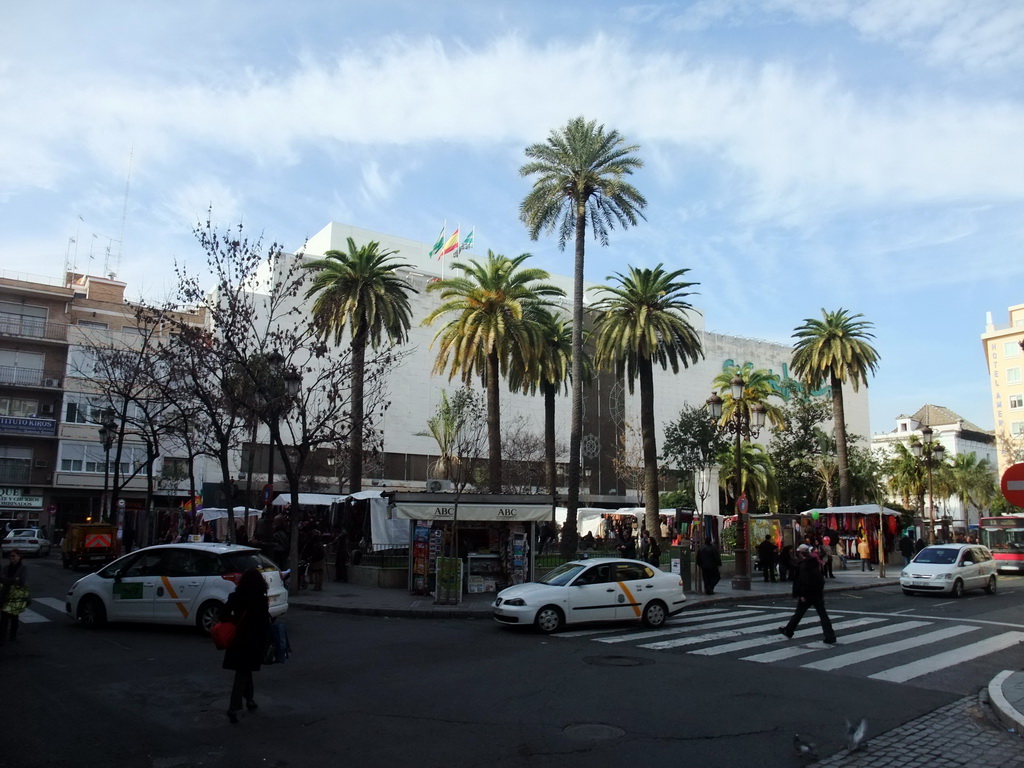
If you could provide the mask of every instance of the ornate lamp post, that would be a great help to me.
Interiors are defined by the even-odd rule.
[[[110,453],[117,430],[117,426],[114,420],[114,410],[106,407],[101,414],[102,421],[99,430],[99,437],[105,454],[103,494],[102,499],[102,515],[104,520],[108,522],[111,520],[111,513],[108,494],[109,480]]]
[[[932,480],[932,470],[933,466],[941,463],[945,449],[943,445],[933,442],[933,431],[929,426],[925,426],[921,431],[922,440],[911,444],[911,450],[915,457],[924,459],[927,470],[929,512],[929,544],[935,544],[935,529],[934,502]]]
[[[747,542],[747,500],[742,488],[741,437],[756,438],[765,422],[766,409],[763,404],[757,403],[751,406],[748,415],[741,407],[745,382],[737,375],[729,382],[734,406],[733,415],[718,427],[720,432],[734,434],[735,472],[734,513],[737,519],[736,569],[732,584],[733,589],[750,590],[750,566]],[[713,418],[717,421],[721,420],[723,409],[723,399],[714,393],[705,401]]]

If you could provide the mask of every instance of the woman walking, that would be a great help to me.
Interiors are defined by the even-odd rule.
[[[20,552],[15,549],[8,553],[9,565],[4,569],[0,578],[0,621],[0,644],[4,643],[8,638],[13,641],[16,637],[19,625],[19,616],[26,609],[28,601],[28,591],[26,587],[27,570]]]
[[[267,584],[259,570],[252,567],[243,573],[234,591],[229,597],[222,611],[221,620],[236,623],[235,639],[225,652],[223,668],[235,671],[227,714],[229,721],[234,724],[238,722],[238,714],[244,697],[247,710],[252,711],[259,708],[254,699],[253,672],[260,670],[268,644],[270,620]]]

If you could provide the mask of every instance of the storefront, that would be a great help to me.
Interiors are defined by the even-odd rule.
[[[436,594],[439,568],[443,571],[447,563],[458,563],[450,575],[456,593],[494,592],[532,579],[534,562],[531,542],[536,540],[536,524],[551,519],[551,505],[504,503],[453,503],[442,499],[431,503],[396,500],[391,513],[392,519],[409,520],[412,544],[409,557],[409,589],[414,594]]]
[[[43,496],[24,492],[22,488],[12,487],[0,487],[0,526],[6,529],[20,527],[38,527],[41,523],[41,516],[43,509]]]

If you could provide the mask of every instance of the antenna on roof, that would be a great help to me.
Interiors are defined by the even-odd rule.
[[[133,144],[130,148],[128,168],[126,179],[121,226],[120,236],[118,241],[119,245],[115,263],[113,270],[108,270],[108,277],[114,279],[119,271],[120,262],[124,239],[124,235],[127,212],[127,208],[129,196],[130,180],[133,157]]]

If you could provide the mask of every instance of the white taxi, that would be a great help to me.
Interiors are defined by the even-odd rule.
[[[276,618],[288,610],[288,594],[276,565],[256,548],[235,545],[206,543],[182,543],[148,547],[128,554],[74,583],[67,594],[65,607],[69,616],[85,625],[94,626],[110,621],[119,621],[194,625],[206,632],[219,620],[220,612],[244,571],[253,567],[261,571],[267,584],[271,615]]]
[[[978,545],[953,544],[929,546],[921,550],[903,570],[900,576],[900,584],[905,594],[912,595],[918,592],[946,593],[958,598],[968,589],[983,589],[990,594],[996,593],[998,563],[986,547]]]
[[[685,599],[681,577],[656,569],[643,561],[615,558],[595,558],[567,562],[551,571],[538,581],[513,586],[498,592],[493,607],[493,617],[496,622],[507,625],[534,626],[545,634],[555,632],[567,624],[607,621],[638,620],[650,627],[658,627],[684,607]]]

